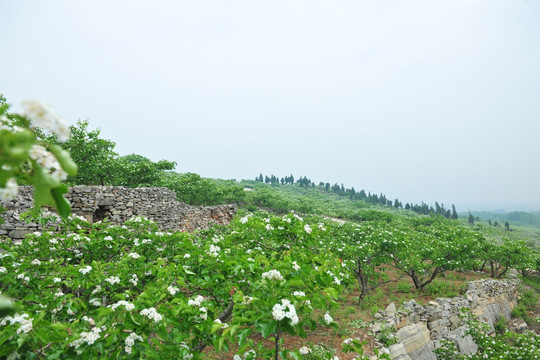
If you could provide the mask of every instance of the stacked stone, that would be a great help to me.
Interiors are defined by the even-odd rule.
[[[422,307],[414,300],[404,303],[398,310],[393,302],[384,311],[380,311],[374,315],[375,321],[371,327],[375,335],[387,328],[395,328],[397,343],[388,348],[392,360],[436,360],[435,349],[441,346],[441,340],[454,340],[461,354],[469,354],[477,352],[477,347],[470,336],[464,336],[467,327],[460,321],[459,317],[462,308],[468,308],[481,320],[487,323],[493,332],[493,325],[503,316],[509,320],[511,316],[511,309],[517,304],[516,293],[517,282],[510,280],[501,280],[485,279],[469,283],[465,296],[450,298],[439,298]]]
[[[174,231],[191,231],[208,227],[211,223],[220,224],[228,224],[237,211],[236,205],[226,205],[207,207],[195,207],[176,201],[176,193],[166,188],[133,188],[106,186],[76,186],[71,188],[66,197],[72,204],[72,213],[84,217],[90,222],[100,221],[106,218],[113,224],[119,225],[136,216],[143,216],[157,223],[161,230]],[[6,222],[0,226],[0,235],[5,235],[13,239],[22,239],[26,233],[41,230],[39,224],[27,224],[21,221],[18,215],[32,207],[32,199],[33,189],[29,187],[22,187],[16,199],[5,206],[7,210],[2,216]]]

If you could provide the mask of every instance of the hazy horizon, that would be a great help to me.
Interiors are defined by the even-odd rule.
[[[162,159],[178,162],[177,172],[194,172],[206,177],[229,179],[252,179],[259,174],[306,176],[312,180],[343,184],[407,202],[455,204],[458,211],[493,209],[540,211],[540,66],[540,1],[457,0],[452,2],[410,1],[332,1],[280,0],[264,2],[238,1],[69,1],[5,0],[0,6],[0,34],[4,40],[0,60],[0,89],[14,109],[26,97],[48,101],[70,123],[89,118],[90,128],[101,127],[102,137],[117,142],[116,151],[122,155],[137,153],[156,161]]]

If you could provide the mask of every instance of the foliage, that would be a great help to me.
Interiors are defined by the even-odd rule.
[[[168,188],[176,192],[178,200],[191,205],[200,206],[205,206],[234,203],[239,204],[243,203],[245,196],[244,188],[238,185],[233,181],[219,181],[206,179],[195,173],[191,173],[179,174],[170,172],[162,175],[160,181],[160,185]]]
[[[253,350],[261,358],[274,357],[277,352],[284,358],[289,351],[281,347],[283,333],[306,335],[305,331],[320,326],[336,326],[329,315],[342,288],[329,273],[339,273],[342,265],[332,254],[317,249],[324,232],[316,228],[307,233],[307,223],[293,214],[277,218],[263,213],[235,220],[230,228],[218,228],[198,234],[158,232],[155,224],[142,218],[135,218],[122,227],[101,223],[91,224],[77,218],[57,224],[63,229],[60,234],[34,233],[17,246],[6,243],[0,245],[4,252],[0,261],[0,290],[17,301],[21,308],[13,318],[5,318],[0,329],[0,358],[16,351],[23,357],[37,356],[99,358],[109,357],[156,358],[162,359],[184,357],[200,358],[203,348],[211,343],[217,350],[226,350],[234,343],[240,346],[237,353],[243,356]],[[274,340],[275,346],[267,348],[253,340],[252,333]]]
[[[534,359],[538,357],[538,350],[540,347],[540,336],[531,332],[527,332],[523,334],[518,334],[508,331],[501,334],[496,333],[492,336],[489,335],[489,329],[488,325],[473,318],[469,313],[465,313],[464,318],[468,326],[468,329],[465,334],[471,336],[473,340],[478,346],[478,350],[475,354],[465,355],[459,354],[455,343],[448,341],[443,342],[441,348],[435,350],[439,360],[462,360],[469,359],[473,360],[494,359],[512,360],[517,359]]]
[[[74,176],[69,177],[68,181],[74,185],[108,185],[132,187],[157,186],[163,172],[174,169],[177,163],[164,160],[154,162],[143,156],[135,154],[120,156],[114,151],[116,144],[111,140],[101,139],[101,129],[89,130],[89,121],[80,121],[70,127],[71,138],[64,143],[64,147],[71,153],[74,160],[79,166],[79,172]],[[55,141],[55,136],[50,139]]]

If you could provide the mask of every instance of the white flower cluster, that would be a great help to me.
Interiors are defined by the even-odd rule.
[[[167,289],[170,294],[174,296],[178,291],[179,293],[179,288],[177,287],[169,286]]]
[[[273,228],[270,224],[266,224],[266,230],[270,231],[274,230],[274,226]]]
[[[115,276],[112,276],[107,278],[104,280],[112,285],[117,284],[115,283],[120,283],[120,281],[119,277]]]
[[[130,280],[129,278],[129,282],[133,284],[133,286],[137,286],[138,282],[138,276],[136,274],[132,274],[132,276]]]
[[[250,350],[246,352],[245,351],[243,359],[255,359],[256,355],[256,353],[254,350]],[[242,358],[240,355],[236,354],[233,356],[233,360],[242,360]]]
[[[0,189],[0,202],[5,204],[9,202],[15,198],[18,193],[19,187],[18,189],[18,184],[14,178],[9,178],[6,182],[5,187],[1,188]]]
[[[265,272],[262,274],[262,278],[265,278],[271,280],[275,279],[276,280],[282,280],[284,279],[281,273],[277,270],[271,270],[267,272]]]
[[[101,306],[101,301],[97,298],[93,298],[89,300],[89,303],[94,306],[98,307]]]
[[[306,355],[312,352],[312,349],[305,346],[304,346],[299,349],[300,354],[305,355]]]
[[[134,304],[131,303],[123,300],[121,300],[113,304],[108,306],[113,310],[117,310],[115,309],[120,306],[124,306],[127,311],[131,311],[135,308]]]
[[[0,273],[6,273],[7,271],[8,270],[4,267],[0,267]]]
[[[295,218],[299,220],[301,222],[303,222],[303,219],[301,217],[294,213],[294,211],[291,211],[291,212]]]
[[[197,306],[197,307],[201,306],[202,302],[204,301],[204,297],[200,295],[198,295],[193,299],[189,299],[188,301],[188,305],[191,306]]]
[[[301,291],[295,291],[294,293],[293,291],[293,296],[298,297],[305,297],[305,293]]]
[[[249,217],[253,216],[251,215],[253,214],[250,214],[246,216],[241,218],[240,221],[240,223],[244,224],[248,222]]]
[[[140,255],[138,253],[132,252],[128,254],[128,256],[134,259],[136,259],[140,258]]]
[[[125,349],[126,353],[131,354],[133,345],[134,345],[136,340],[143,342],[143,338],[135,333],[131,333],[125,340]]]
[[[305,224],[304,227],[305,232],[309,234],[311,234],[312,230],[312,228],[308,225],[310,224]]]
[[[43,169],[48,171],[50,175],[57,179],[57,180],[62,181],[67,179],[67,174],[62,168],[55,156],[51,153],[44,147],[40,145],[33,145],[29,153],[29,157],[38,163]]]
[[[301,267],[298,265],[296,261],[293,261],[293,269],[296,271],[300,270]]]
[[[21,115],[27,118],[31,121],[32,125],[49,131],[57,135],[60,142],[64,142],[68,140],[70,136],[70,132],[69,128],[65,122],[54,110],[51,106],[41,101],[33,100],[24,100],[21,104],[22,110],[20,114]]]
[[[6,326],[9,321],[10,325],[16,324],[20,324],[19,328],[17,330],[17,334],[20,334],[22,332],[27,333],[31,331],[33,327],[32,320],[33,319],[29,319],[29,315],[25,313],[21,314],[15,314],[15,316],[7,316],[3,318],[0,322],[0,326]]]
[[[209,255],[213,257],[217,257],[219,255],[219,251],[222,249],[218,246],[212,245],[210,245],[210,248],[208,254]]]
[[[17,275],[17,279],[22,279],[26,282],[29,282],[30,278],[23,273],[21,273]]]
[[[156,309],[152,307],[153,308],[144,309],[139,313],[143,316],[145,316],[149,318],[149,319],[153,319],[156,323],[162,320],[162,316],[158,313],[157,313]]]
[[[207,320],[208,316],[207,314],[207,310],[206,307],[201,307],[200,306],[199,311],[202,313],[199,315],[202,320]]]
[[[332,323],[334,321],[330,314],[327,311],[326,314],[324,316],[324,320],[328,325]]]
[[[299,319],[296,313],[295,307],[290,301],[286,299],[282,299],[280,305],[279,303],[275,304],[273,308],[272,315],[274,319],[279,321],[285,318],[289,318],[291,321],[291,325],[295,325],[298,323]]]
[[[76,349],[80,347],[83,343],[86,343],[90,345],[93,344],[96,340],[100,338],[100,334],[102,331],[102,329],[98,327],[93,327],[91,331],[89,332],[81,332],[80,337],[80,338],[76,340],[69,344],[69,346],[73,347]]]
[[[83,268],[80,268],[78,271],[82,273],[82,274],[86,274],[90,272],[92,269],[92,267],[91,266],[87,266]]]

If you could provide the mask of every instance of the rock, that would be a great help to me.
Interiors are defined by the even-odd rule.
[[[394,316],[396,313],[396,307],[394,303],[393,302],[389,304],[385,310],[385,312],[386,316]]]
[[[405,350],[405,348],[403,344],[399,343],[397,344],[391,345],[388,349],[390,354],[390,358],[393,360],[412,360]]]
[[[427,327],[424,324],[418,323],[403,327],[397,331],[397,337],[399,342],[403,344],[407,353],[409,354],[417,352],[425,347],[430,341],[430,333]]]
[[[144,216],[156,222],[160,230],[173,231],[195,230],[207,228],[212,224],[228,224],[236,213],[237,209],[235,205],[224,205],[208,207],[195,207],[177,201],[175,192],[165,188],[134,188],[103,186],[75,186],[70,188],[66,198],[71,202],[73,214],[85,217],[89,222],[100,221],[106,218],[114,225],[120,225],[134,216]],[[19,188],[19,193],[16,198],[5,206],[6,210],[1,216],[5,221],[0,227],[0,234],[6,234],[13,239],[22,239],[26,233],[41,230],[41,226],[37,224],[27,224],[19,219],[20,214],[33,206],[33,188],[27,186]]]
[[[383,317],[380,313],[376,313],[372,316],[376,319],[382,319]]]

